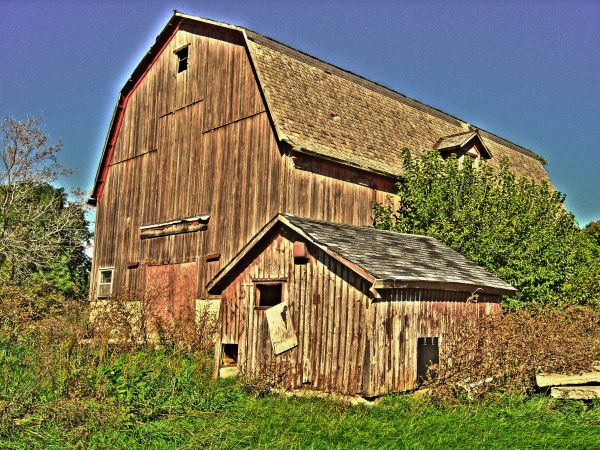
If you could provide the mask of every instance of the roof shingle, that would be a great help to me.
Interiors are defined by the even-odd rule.
[[[358,273],[378,288],[426,287],[436,289],[487,293],[499,295],[515,293],[516,289],[510,285],[434,238],[421,235],[405,234],[363,227],[303,218],[288,214],[278,214],[240,250],[238,254],[222,268],[207,285],[209,292],[219,293],[225,282],[256,245],[278,226],[288,227],[300,235],[301,239],[306,239]]]
[[[418,155],[433,149],[440,138],[478,129],[452,116],[370,81],[293,49],[247,29],[248,44],[267,102],[280,137],[298,150],[314,154],[362,168],[394,176],[400,175],[402,171],[401,150],[405,148]],[[541,160],[534,153],[483,130],[479,130],[483,142],[495,156],[489,163],[499,167],[501,158],[508,157],[511,169],[517,174],[539,181],[549,181]]]
[[[282,214],[290,223],[304,231],[312,241],[322,245],[356,264],[376,278],[385,281],[448,283],[500,289],[512,292],[516,291],[513,287],[436,239],[428,236],[399,233],[371,228],[332,223]]]

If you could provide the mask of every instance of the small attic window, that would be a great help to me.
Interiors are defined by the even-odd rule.
[[[257,300],[256,304],[258,309],[266,309],[276,305],[283,301],[283,288],[284,284],[276,282],[268,282],[264,283],[256,283],[256,294]]]
[[[177,58],[178,58],[177,63],[177,72],[178,74],[183,72],[187,70],[188,66],[189,46],[190,45],[188,45],[184,47],[179,49],[174,52]]]

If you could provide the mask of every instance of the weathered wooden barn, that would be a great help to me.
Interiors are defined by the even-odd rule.
[[[402,170],[400,152],[404,147],[418,155],[431,149],[487,160],[493,166],[506,156],[516,174],[539,180],[548,180],[542,161],[531,151],[410,98],[244,28],[175,13],[121,90],[104,147],[90,200],[97,210],[90,298],[105,298],[117,292],[140,292],[157,280],[168,292],[171,312],[205,302],[218,304],[218,296],[207,293],[206,283],[278,212],[355,225],[369,225],[372,202],[382,202],[389,193],[395,193],[394,184]]]
[[[302,218],[281,213],[267,224],[217,275],[208,285],[209,292],[221,295],[218,342],[215,353],[215,372],[234,366],[251,374],[282,373],[285,387],[296,388],[303,386],[355,395],[372,396],[414,388],[420,375],[424,374],[428,363],[439,359],[439,351],[457,318],[469,314],[475,317],[499,311],[500,296],[514,293],[515,289],[433,238]],[[474,293],[480,297],[477,302],[467,301]]]

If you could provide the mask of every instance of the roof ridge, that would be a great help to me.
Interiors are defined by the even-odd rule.
[[[288,213],[280,213],[278,214],[288,218],[297,219],[301,221],[314,222],[330,225],[339,225],[348,228],[365,229],[385,233],[389,233],[395,236],[399,235],[406,236],[410,236],[421,237],[440,242],[437,238],[423,234],[398,232],[390,230],[381,229],[370,226],[357,225],[353,225],[341,222],[334,222],[326,220],[320,219],[316,219],[300,216],[295,215]]]
[[[450,134],[445,136],[442,136],[440,139],[455,137],[468,134],[474,133],[478,133],[478,129],[474,129],[476,130],[470,130],[457,133]]]

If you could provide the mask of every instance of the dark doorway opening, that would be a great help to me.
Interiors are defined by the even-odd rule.
[[[238,344],[222,344],[222,366],[232,366],[237,365],[238,361]]]
[[[426,376],[429,366],[434,365],[439,363],[439,337],[419,337],[417,344],[417,382],[422,383]]]

